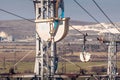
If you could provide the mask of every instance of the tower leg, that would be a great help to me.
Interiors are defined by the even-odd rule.
[[[110,41],[108,48],[108,69],[107,73],[109,77],[109,79],[107,80],[115,80],[117,70],[116,72],[117,65],[116,67],[116,56],[117,58],[116,50],[116,42],[114,41]]]
[[[39,37],[37,35],[36,42],[36,53],[35,66],[34,71],[36,74],[36,76],[40,76],[41,78],[38,77],[38,80],[43,80],[44,74],[43,75],[44,70],[43,66],[44,68],[43,61],[43,56],[45,53],[43,50],[43,41],[39,39]]]
[[[54,79],[55,71],[55,64],[56,52],[56,42],[55,44],[54,39],[51,43],[51,72],[50,72],[52,80],[56,80]]]

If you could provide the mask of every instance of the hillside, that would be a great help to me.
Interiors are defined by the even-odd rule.
[[[28,36],[29,37],[33,37],[35,34],[35,24],[25,20],[11,20],[7,21],[0,21],[0,32],[3,31],[7,33],[8,35],[12,35],[15,39],[23,39],[27,37]]]
[[[9,35],[11,35],[16,39],[23,39],[27,37],[35,37],[35,24],[31,22],[24,20],[10,20],[6,21],[0,21],[0,32],[4,31],[6,33]],[[90,22],[77,21],[73,20],[75,21],[70,21],[70,24],[73,25],[73,24],[76,25],[81,25],[90,24],[94,24]]]
[[[34,38],[31,40],[35,39],[35,23],[30,22],[25,20],[8,20],[4,21],[0,21],[0,32],[2,32],[2,31],[8,34],[8,35],[12,35],[15,39],[15,40],[28,39]],[[102,34],[109,33],[110,30],[112,33],[119,34],[119,33],[115,28],[115,27],[110,24],[106,23],[100,23],[105,26],[104,27],[99,24],[97,24],[93,22],[78,21],[74,20],[70,20],[70,25],[71,25],[75,28],[79,30],[83,33],[85,34],[86,32],[89,36],[88,35],[88,39],[95,38],[100,35]],[[79,32],[70,27],[69,33],[68,34],[66,38],[64,38],[68,40],[72,41],[70,40],[75,40],[76,42],[76,38],[78,41],[78,39],[82,39],[84,37]],[[120,23],[117,23],[117,25],[120,25]]]
[[[69,58],[77,61],[78,61],[79,57],[77,56],[77,60],[75,55],[79,55],[79,53],[77,54],[75,53],[78,52],[82,52],[83,46],[83,35],[80,33],[86,33],[88,34],[87,38],[86,47],[87,45],[86,51],[91,52],[92,52],[93,56],[92,54],[93,58],[94,56],[93,60],[99,59],[100,60],[105,60],[107,56],[105,56],[106,53],[102,56],[97,56],[99,55],[95,53],[97,52],[107,52],[107,46],[104,44],[100,45],[102,44],[96,38],[100,36],[98,35],[104,31],[106,31],[105,33],[109,32],[103,27],[102,27],[98,24],[90,22],[76,21],[70,21],[70,24],[75,28],[81,31],[79,32],[70,27],[68,34],[63,40],[59,42],[57,46],[59,50],[58,51],[59,55],[65,55],[65,53],[68,53],[68,57],[70,55],[74,55],[74,56]],[[16,48],[16,51],[17,53],[21,51],[21,52],[26,54],[27,51],[31,50],[35,50],[35,24],[24,20],[13,20],[9,21],[0,21],[0,32],[3,31],[9,35],[12,35],[15,39],[16,41],[19,40],[31,38],[34,38],[34,42],[32,43],[31,41],[31,46],[29,42],[13,42],[12,44],[16,45],[14,46],[10,46],[10,42],[9,44],[5,42],[6,43],[0,43],[1,45],[1,52],[6,53],[10,52],[14,53],[14,48]],[[107,23],[103,23],[104,26],[108,29],[115,29],[114,27]],[[120,50],[120,46],[117,46],[118,50],[119,52]],[[6,46],[2,46],[6,44],[8,45]],[[120,24],[118,23],[117,23],[118,25]],[[20,50],[22,49],[23,51]],[[74,59],[72,58],[74,57]],[[33,60],[32,58],[31,60]],[[9,48],[11,49],[8,49]]]

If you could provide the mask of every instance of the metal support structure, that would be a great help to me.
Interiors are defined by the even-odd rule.
[[[43,76],[43,72],[42,74],[43,70],[42,67],[43,69],[43,56],[44,52],[43,54],[43,49],[41,49],[42,43],[41,45],[41,41],[37,34],[36,35],[36,52],[35,65],[34,70],[35,74],[39,76],[40,75],[42,80]],[[40,80],[39,78],[38,80]],[[42,53],[42,54],[41,55],[41,53]]]
[[[38,77],[37,80],[44,80],[44,69],[45,71],[44,66],[44,57],[45,51],[43,49],[44,42],[43,41],[39,36],[37,32],[36,33],[36,55],[35,64],[34,71],[37,77],[38,76],[40,76],[40,78]],[[44,9],[48,8],[44,5],[47,5],[48,2],[48,0],[34,0],[35,11],[36,15],[36,19],[44,19],[45,17],[45,13]],[[46,1],[47,3],[43,2]]]
[[[107,43],[108,45],[108,66],[107,70],[108,80],[116,80],[116,76],[118,76],[117,73],[117,43],[120,43],[120,41],[118,41],[115,35],[109,34],[109,38],[107,39],[103,39],[103,41],[102,39],[103,43]],[[101,41],[101,40],[100,39],[100,41]]]
[[[108,47],[108,68],[107,73],[109,77],[109,79],[107,80],[116,80],[117,66],[117,62],[116,64],[117,59],[116,46],[116,42],[114,41],[110,41]]]
[[[118,76],[117,71],[117,43],[120,43],[119,39],[118,38],[117,39],[118,35],[110,34],[111,33],[107,34],[107,38],[105,34],[104,38],[98,38],[98,40],[102,42],[107,44],[108,46],[108,66],[107,70],[108,80],[117,80],[116,76],[117,77]],[[109,36],[109,37],[108,38],[108,36]]]
[[[88,36],[87,32],[86,34],[83,34],[83,52],[87,51],[86,50],[86,41],[87,41],[86,37]]]
[[[56,43],[53,41],[52,40],[51,47],[51,72],[50,70],[51,76],[50,74],[51,78],[54,78],[55,72],[55,59],[56,55],[55,57],[56,53]]]
[[[35,19],[36,25],[36,53],[35,66],[34,71],[36,75],[36,76],[40,76],[41,77],[36,79],[41,80],[47,79],[50,80],[54,80],[54,78],[55,72],[57,68],[56,67],[58,63],[57,57],[56,54],[56,43],[57,39],[55,42],[55,37],[57,32],[58,32],[59,21],[61,21],[63,25],[64,28],[66,22],[68,22],[69,19],[63,19],[64,17],[63,18],[64,14],[64,11],[63,0],[34,0],[35,11],[36,15],[36,21]],[[63,34],[63,35],[59,37],[58,35],[59,41],[60,40],[65,36],[68,29],[69,28],[65,28],[66,29],[62,29],[60,30],[64,30],[60,33],[57,34]],[[47,45],[50,42],[51,43],[50,48],[51,46],[51,50],[50,54],[48,53],[46,53],[47,49],[48,49],[48,45]],[[62,13],[60,14],[62,15],[58,16],[58,8],[61,8]],[[44,31],[43,33],[39,33],[42,31]],[[46,36],[48,37],[50,38],[46,38]],[[46,44],[44,43],[48,43]],[[45,36],[42,36],[43,35]]]

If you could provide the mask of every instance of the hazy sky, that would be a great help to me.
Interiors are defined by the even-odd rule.
[[[19,15],[28,19],[34,19],[35,17],[34,8],[32,0],[0,0],[0,8],[16,14]],[[72,0],[64,0],[65,6],[65,16],[68,17],[69,17],[74,20],[84,21],[95,22],[89,15],[88,17],[88,14],[82,9]],[[95,0],[104,11],[109,17],[113,22],[120,22],[120,0]],[[100,11],[92,1],[93,0],[77,0],[83,7],[99,21],[102,22],[109,22]],[[0,20],[7,20],[20,19],[16,17],[7,13],[0,11]]]

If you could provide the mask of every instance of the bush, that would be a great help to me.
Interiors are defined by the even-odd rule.
[[[106,68],[103,66],[99,67],[95,66],[96,67],[92,67],[91,71],[96,73],[97,74],[98,74],[102,73],[107,72],[107,68]]]
[[[83,75],[85,75],[87,71],[88,70],[82,69],[80,69],[80,73]]]

